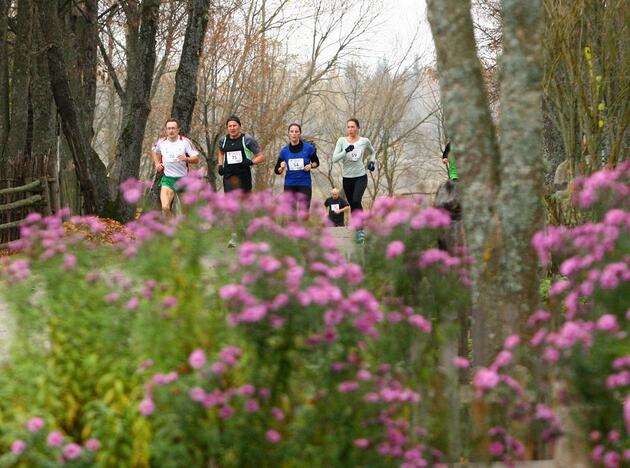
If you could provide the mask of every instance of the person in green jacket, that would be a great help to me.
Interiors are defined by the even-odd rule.
[[[443,152],[442,156],[442,160],[446,167],[449,179],[454,181],[458,180],[458,178],[455,161],[454,157],[450,155],[450,142],[448,142]]]

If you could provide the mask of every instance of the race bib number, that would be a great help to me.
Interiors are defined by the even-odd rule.
[[[174,152],[167,152],[164,156],[164,162],[169,162],[169,163],[178,161],[177,160],[177,154]]]
[[[288,166],[291,171],[303,170],[305,165],[304,164],[304,160],[301,158],[297,158],[293,159],[289,159],[288,162]]]
[[[347,153],[347,159],[348,159],[352,161],[359,161],[362,157],[362,150],[360,149],[356,148],[351,151]]]
[[[242,153],[241,151],[228,151],[226,154],[228,164],[239,164],[243,162],[243,158]]]
[[[331,204],[330,207],[332,212],[334,212],[334,213],[340,210],[340,205],[338,204]]]

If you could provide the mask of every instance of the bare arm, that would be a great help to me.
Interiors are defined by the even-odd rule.
[[[161,155],[154,150],[152,150],[151,153],[152,160],[153,160],[156,171],[159,172],[163,171],[164,167],[161,161]]]

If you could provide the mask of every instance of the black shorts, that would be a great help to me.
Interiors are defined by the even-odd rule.
[[[246,193],[252,192],[252,179],[251,172],[247,173],[231,174],[225,174],[223,177],[223,185],[225,193],[235,190],[241,190]]]

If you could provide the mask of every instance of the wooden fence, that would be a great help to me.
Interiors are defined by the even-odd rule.
[[[12,187],[0,189],[0,197],[17,195],[17,199],[8,203],[0,204],[0,214],[15,212],[22,213],[26,210],[32,207],[39,207],[41,212],[45,215],[50,215],[52,212],[49,182],[47,178],[40,178],[32,181],[21,186]],[[5,230],[17,228],[24,220],[24,218],[0,224],[0,232]],[[0,248],[8,248],[8,242],[4,243],[0,243]]]

